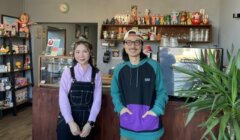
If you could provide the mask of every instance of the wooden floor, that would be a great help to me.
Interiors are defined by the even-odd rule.
[[[10,113],[7,114],[3,116],[3,117],[0,121],[0,139],[3,140],[32,140],[32,107],[30,106],[28,106],[24,108],[21,108],[18,112],[17,116],[14,116]]]

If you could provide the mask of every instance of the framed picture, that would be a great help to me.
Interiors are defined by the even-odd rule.
[[[18,32],[19,27],[18,26],[18,20],[20,20],[16,17],[6,15],[2,15],[1,18],[1,20],[5,30],[10,31],[16,30],[14,31]]]
[[[77,24],[75,26],[75,38],[78,39],[79,39],[79,38],[81,35],[81,25]]]

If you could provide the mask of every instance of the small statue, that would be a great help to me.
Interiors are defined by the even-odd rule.
[[[134,4],[131,8],[130,22],[130,24],[135,24],[136,26],[137,22],[137,6],[135,5]]]
[[[202,20],[202,16],[199,12],[195,12],[192,16],[192,20],[191,18],[192,24],[197,25],[201,24]]]
[[[115,21],[114,16],[111,20],[110,24],[115,24]]]
[[[150,9],[147,9],[146,8],[144,17],[146,25],[150,25],[150,20],[151,22],[150,15]]]
[[[160,25],[160,16],[156,16],[155,23],[156,25]]]
[[[164,16],[162,15],[159,16],[160,20],[160,25],[164,25]]]
[[[155,25],[156,24],[156,20],[157,16],[153,16],[151,17],[152,25]]]
[[[208,24],[209,20],[208,19],[208,15],[204,15],[203,20],[203,24],[206,24],[204,25]]]
[[[191,11],[190,13],[189,11],[187,14],[187,25],[191,25],[192,23],[191,19],[192,15]]]
[[[171,16],[169,15],[165,15],[164,19],[165,17],[164,24],[166,25],[170,25],[171,20]]]
[[[20,17],[20,21],[19,19],[18,22],[20,26],[19,31],[21,32],[25,32],[26,33],[26,37],[30,36],[29,35],[29,30],[28,26],[32,24],[29,22],[29,17],[27,13],[22,13]]]
[[[186,25],[187,23],[187,12],[186,11],[182,11],[181,13],[180,11],[180,24],[182,25]]]
[[[171,12],[171,25],[173,25],[178,24],[178,20],[179,12],[178,12],[174,10],[174,11]]]

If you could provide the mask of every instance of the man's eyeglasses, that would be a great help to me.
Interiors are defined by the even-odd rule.
[[[129,46],[133,45],[133,42],[135,46],[139,46],[142,45],[142,41],[140,40],[130,41],[132,40],[125,40],[124,43]]]

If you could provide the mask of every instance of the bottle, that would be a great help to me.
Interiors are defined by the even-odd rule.
[[[209,34],[209,29],[206,29],[205,34],[204,41],[206,42],[210,40],[208,40]]]
[[[10,72],[11,70],[10,62],[7,62],[7,72]]]
[[[204,30],[206,29],[200,29],[200,41],[204,41]]]
[[[194,33],[192,28],[190,28],[189,37],[189,41],[193,41],[194,39]]]

